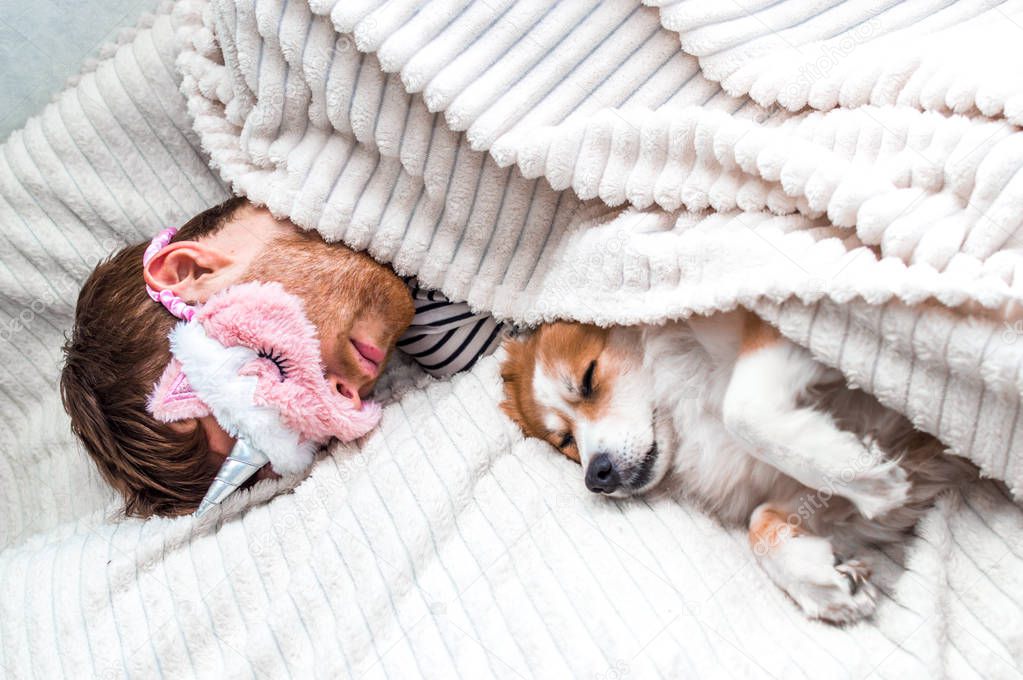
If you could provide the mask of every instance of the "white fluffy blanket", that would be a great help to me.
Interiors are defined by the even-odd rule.
[[[753,565],[741,531],[723,528],[682,501],[609,503],[585,493],[576,467],[521,435],[500,413],[496,359],[446,383],[432,383],[405,366],[392,371],[382,428],[359,445],[336,447],[294,491],[268,499],[271,487],[234,499],[221,525],[197,525],[191,520],[111,521],[114,502],[70,437],[55,389],[61,341],[80,281],[101,255],[181,221],[227,194],[223,180],[304,225],[362,248],[452,295],[525,323],[561,316],[604,322],[652,321],[744,303],[1018,492],[1023,486],[1023,427],[1018,427],[1023,327],[1017,321],[1022,142],[1017,3],[719,2],[688,0],[660,9],[626,3],[478,1],[388,2],[182,0],[124,39],[0,149],[2,424],[0,596],[0,669],[12,677],[362,676],[835,677],[1017,677],[1023,669],[1023,512],[993,483],[978,484],[941,500],[902,549],[871,554],[885,598],[874,620],[842,630],[806,621]]]

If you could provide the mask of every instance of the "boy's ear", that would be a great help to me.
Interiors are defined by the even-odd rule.
[[[218,274],[233,262],[232,258],[213,246],[197,241],[180,241],[168,245],[159,251],[144,268],[144,277],[147,284],[156,291],[168,289],[187,302],[201,302],[217,291]]]

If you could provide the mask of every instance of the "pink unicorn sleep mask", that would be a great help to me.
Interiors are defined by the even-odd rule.
[[[280,284],[255,282],[235,285],[215,295],[201,307],[188,306],[179,299],[165,300],[153,296],[179,317],[187,319],[176,325],[169,337],[173,357],[150,396],[148,409],[157,420],[168,422],[213,415],[222,428],[238,440],[195,514],[200,515],[219,503],[267,462],[279,474],[301,473],[311,465],[316,450],[333,437],[346,442],[368,433],[380,420],[380,405],[367,401],[360,407],[337,391],[324,375],[316,327],[307,319],[301,299],[286,292]]]

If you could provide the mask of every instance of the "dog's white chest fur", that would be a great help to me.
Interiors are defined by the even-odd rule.
[[[650,327],[644,331],[644,365],[653,382],[653,395],[658,417],[658,440],[674,442],[674,453],[668,478],[682,487],[685,492],[728,521],[744,523],[752,510],[766,498],[780,491],[795,492],[801,485],[773,467],[757,459],[749,445],[727,430],[723,422],[722,411],[724,398],[739,352],[741,317],[735,313],[659,327]]]

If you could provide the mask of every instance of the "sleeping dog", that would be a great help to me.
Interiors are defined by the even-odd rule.
[[[938,494],[975,476],[975,468],[962,459],[946,454],[940,443],[862,391],[848,387],[839,373],[815,361],[806,350],[788,341],[753,314],[742,310],[660,326],[603,328],[577,323],[547,323],[526,339],[508,340],[502,371],[506,398],[501,407],[530,436],[544,439],[583,468],[588,490],[617,498],[643,494],[660,487],[678,487],[728,523],[746,523],[752,550],[766,572],[809,616],[835,623],[851,622],[872,614],[878,598],[868,566],[854,555],[866,546],[900,541]]]

